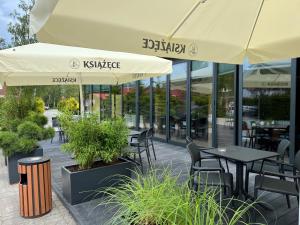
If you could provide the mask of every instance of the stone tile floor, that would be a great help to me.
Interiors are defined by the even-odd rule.
[[[8,180],[7,169],[4,162],[4,157],[0,153],[0,225],[76,225],[76,224],[69,212],[62,204],[55,193],[52,193],[53,201],[53,208],[51,212],[41,217],[36,218],[32,219],[28,219],[22,218],[19,214],[19,199],[18,186],[17,184],[9,185]]]

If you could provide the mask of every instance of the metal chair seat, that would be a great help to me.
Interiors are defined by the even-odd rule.
[[[214,159],[208,159],[204,160],[201,160],[201,167],[208,167],[219,168],[223,170],[224,172],[224,168],[220,166],[220,162],[218,160]],[[198,162],[197,164],[196,162],[196,166],[198,164],[200,166]]]
[[[252,173],[256,173],[259,174],[261,170],[262,161],[261,163],[261,161],[257,161],[253,163],[253,165],[252,167],[252,163],[247,163],[246,166],[248,171]],[[280,172],[279,170],[279,166],[274,163],[275,164],[271,164],[267,162],[265,162],[262,169],[264,171],[276,172]]]
[[[221,174],[217,172],[196,172],[197,174],[197,176],[195,176],[194,181],[196,184],[212,186],[218,186],[227,187],[231,189],[233,185],[233,175],[230,173],[223,173]]]
[[[135,147],[139,147],[137,146],[142,147],[146,147],[145,143],[143,142],[144,143],[136,142],[130,142],[130,146]]]
[[[296,196],[300,195],[297,189],[294,181],[281,180],[277,178],[269,177],[258,175],[255,178],[255,189],[258,189],[266,191],[274,192],[282,194],[286,194]]]

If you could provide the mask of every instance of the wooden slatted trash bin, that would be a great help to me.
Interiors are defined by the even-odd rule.
[[[46,157],[29,157],[18,160],[18,172],[20,175],[19,192],[20,215],[23,217],[28,217],[28,218],[41,216],[51,211],[52,207],[51,175],[50,159]]]

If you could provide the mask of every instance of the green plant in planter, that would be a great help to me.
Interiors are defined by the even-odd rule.
[[[35,123],[34,122],[26,121],[22,123],[17,127],[17,132],[19,137],[21,138],[30,139],[41,140],[42,138],[42,128]]]
[[[30,112],[29,112],[27,117],[25,119],[26,121],[30,121],[35,123],[41,127],[43,127],[47,124],[48,120],[47,117],[40,113],[39,113],[32,111]]]
[[[26,120],[17,127],[17,132],[11,131],[0,131],[0,146],[3,150],[4,156],[10,156],[16,153],[29,153],[35,150],[38,146],[38,141],[54,137],[54,132],[53,128],[44,128],[33,122]]]
[[[86,169],[91,168],[93,164],[97,159],[101,159],[105,163],[109,164],[117,160],[122,155],[124,146],[127,146],[128,129],[123,119],[119,118],[103,121],[100,122],[98,115],[89,115],[77,120],[73,120],[71,114],[65,113],[60,116],[59,120],[68,138],[69,142],[63,145],[62,150],[73,153],[76,161],[79,165],[80,169]]]
[[[118,187],[110,187],[101,192],[107,196],[105,201],[100,205],[110,206],[115,213],[107,223],[108,224],[156,225],[226,225],[251,224],[251,221],[243,221],[244,217],[248,214],[250,210],[255,210],[254,204],[249,204],[245,202],[239,202],[240,206],[234,210],[229,207],[232,198],[223,205],[223,201],[217,201],[218,192],[205,186],[202,192],[196,193],[188,187],[188,183],[180,183],[178,179],[180,175],[176,176],[171,175],[170,169],[160,171],[151,171],[146,176],[136,173],[135,178],[124,177],[124,183]]]

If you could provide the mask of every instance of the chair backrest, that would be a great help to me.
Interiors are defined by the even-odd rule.
[[[186,136],[186,143],[188,144],[192,142],[193,142],[193,140],[190,136]]]
[[[140,134],[139,134],[137,138],[138,138],[138,142],[141,143],[146,142],[147,134],[147,130],[142,131]]]
[[[146,137],[148,138],[152,138],[154,135],[154,129],[153,128],[149,128],[146,133]]]
[[[286,139],[282,139],[284,140],[281,140],[277,148],[277,153],[280,155],[279,158],[283,159],[286,152],[290,145],[290,141]]]
[[[192,163],[192,165],[193,165],[197,164],[195,163],[201,160],[201,156],[200,154],[199,147],[194,143],[192,142],[187,145],[187,149],[190,155]]]
[[[58,118],[56,117],[52,117],[52,127],[59,127],[60,126],[59,123]]]
[[[300,171],[300,151],[298,151],[295,156],[294,166],[295,166],[298,171]]]

